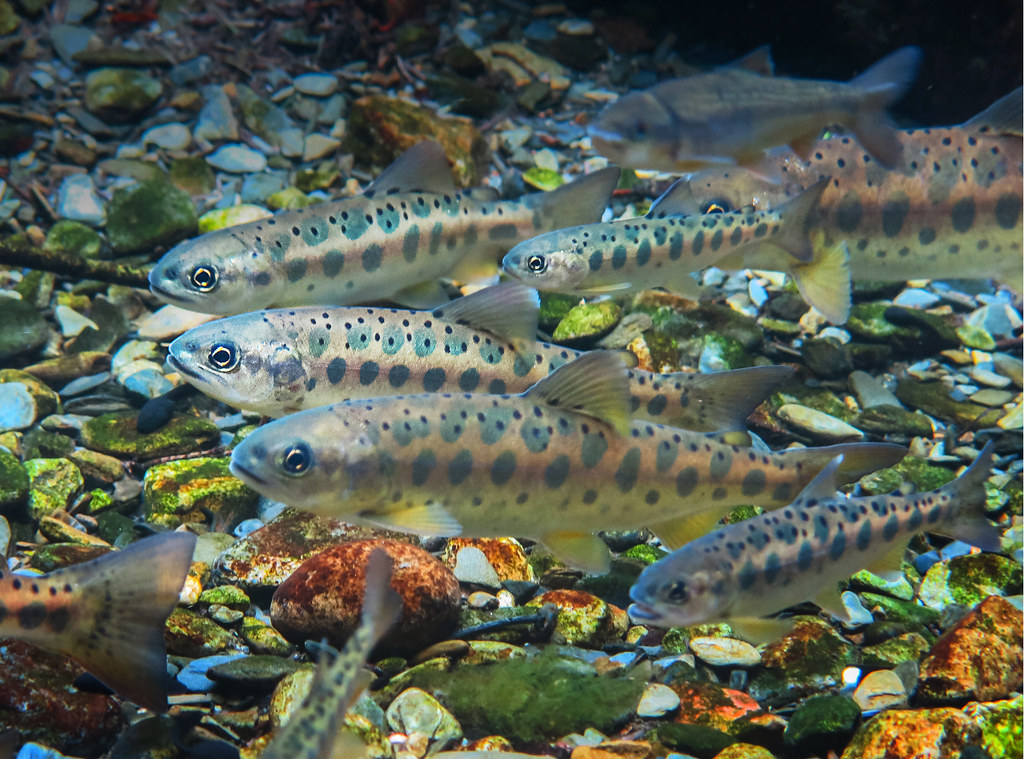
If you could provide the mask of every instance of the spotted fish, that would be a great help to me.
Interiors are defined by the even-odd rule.
[[[363,752],[357,737],[339,730],[344,716],[369,684],[368,673],[362,668],[375,645],[394,623],[402,611],[402,599],[390,586],[391,560],[383,550],[377,549],[370,554],[365,571],[366,587],[360,624],[331,663],[321,659],[316,668],[313,682],[308,695],[261,755],[263,759],[331,759],[360,756]]]
[[[773,212],[753,212],[745,214],[693,214],[693,193],[682,179],[657,200],[644,218],[593,223],[553,231],[517,244],[502,260],[503,271],[535,288],[587,295],[618,293],[662,286],[695,298],[701,293],[692,275],[725,259],[767,248],[779,251],[789,271],[802,287],[812,287],[826,292],[849,293],[849,278],[845,268],[824,257],[817,257],[807,231],[818,201],[828,182],[824,179]],[[839,300],[828,314],[844,320],[849,298]]]
[[[752,206],[762,211],[786,203],[826,175],[832,179],[820,199],[810,233],[821,233],[826,248],[844,239],[848,245],[852,279],[901,281],[918,278],[995,278],[1020,290],[1021,281],[1022,197],[1022,96],[1019,88],[959,127],[901,130],[902,160],[890,171],[877,164],[851,137],[837,136],[817,141],[810,150],[809,165],[787,151],[779,151],[773,158],[784,181],[776,187],[740,171],[712,170],[693,176],[691,189],[701,211],[711,207],[728,210]],[[766,268],[786,264],[784,257],[763,249],[734,264]]]
[[[801,155],[829,124],[840,124],[851,130],[869,153],[886,166],[897,162],[900,146],[885,109],[901,97],[914,78],[921,55],[919,48],[905,47],[889,55],[848,83],[775,77],[767,48],[762,48],[734,64],[705,73],[660,83],[647,90],[627,94],[603,109],[589,130],[596,150],[621,167],[659,170],[678,173],[714,167],[741,166],[777,182],[771,162],[764,162],[764,150],[788,144]]]
[[[94,560],[39,576],[14,574],[0,570],[0,638],[17,638],[71,657],[115,692],[151,711],[162,712],[167,710],[166,673],[167,664],[164,640],[164,623],[176,604],[191,561],[196,538],[192,533],[174,532],[142,540]]]
[[[761,454],[707,436],[650,423],[627,421],[628,378],[618,355],[593,351],[556,370],[521,395],[427,394],[346,402],[290,415],[256,429],[233,450],[230,471],[264,495],[312,512],[424,535],[519,536],[540,541],[566,561],[589,571],[607,571],[608,551],[594,532],[648,526],[668,544],[678,545],[706,529],[738,503],[755,503],[772,509],[782,506],[838,453],[846,453],[844,477],[854,479],[878,467],[890,465],[905,453],[900,446],[869,443]]]
[[[959,478],[937,490],[920,494],[845,498],[836,494],[838,459],[825,468],[788,507],[723,527],[682,547],[646,568],[631,589],[630,616],[639,623],[671,627],[725,620],[755,640],[770,637],[784,628],[784,624],[758,618],[810,599],[844,619],[835,584],[863,568],[897,579],[908,539],[924,531],[957,537],[987,551],[1000,551],[1000,534],[984,516],[986,496],[983,486],[992,464],[992,443]]]
[[[345,400],[424,392],[486,392],[499,394],[523,392],[547,374],[580,355],[578,351],[534,340],[537,322],[537,292],[512,282],[481,290],[430,312],[379,308],[305,308],[270,310],[224,318],[191,329],[170,344],[169,361],[195,388],[234,406],[274,417]],[[793,370],[788,367],[772,365],[711,374],[679,373],[656,374],[629,368],[628,372],[632,416],[707,432],[739,429],[756,406]]]
[[[563,225],[599,220],[620,172],[614,168],[604,169],[551,192],[531,194],[516,201],[497,200],[485,191],[456,192],[443,150],[436,142],[422,142],[405,152],[359,196],[279,213],[271,217],[212,232],[172,248],[149,274],[150,289],[163,300],[191,310],[221,314],[241,313],[267,307],[319,304],[342,305],[388,300],[415,306],[435,305],[444,300],[436,278],[445,277],[474,281],[495,275],[499,257],[518,241]]]

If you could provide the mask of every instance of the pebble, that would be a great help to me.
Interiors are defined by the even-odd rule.
[[[267,166],[267,160],[264,154],[241,144],[232,144],[222,146],[206,157],[207,162],[214,167],[223,171],[235,173],[247,173],[263,171]]]
[[[320,73],[310,73],[294,77],[293,84],[296,90],[303,94],[320,97],[327,97],[333,94],[337,90],[338,84],[337,78],[333,75]]]
[[[137,325],[137,334],[139,338],[154,340],[165,340],[176,337],[191,328],[216,318],[215,315],[205,314],[187,310],[170,304],[164,306],[140,321]]]
[[[1011,382],[1010,378],[980,366],[975,366],[970,371],[971,378],[980,384],[995,388],[1002,388],[1008,386]]]
[[[133,362],[142,359],[157,359],[160,354],[156,343],[148,340],[129,340],[116,351],[111,360],[111,371],[118,374],[127,366]]]
[[[657,718],[676,710],[680,705],[680,699],[677,693],[666,685],[659,683],[648,683],[637,706],[637,715],[642,718]]]
[[[902,291],[893,301],[895,305],[909,308],[924,309],[930,308],[940,301],[941,298],[925,290],[914,288],[909,288]]]
[[[50,30],[50,39],[56,52],[63,62],[70,66],[78,65],[73,58],[74,54],[86,49],[90,42],[97,37],[91,29],[69,23],[67,24],[54,24]]]
[[[848,619],[843,622],[853,627],[871,624],[874,620],[872,613],[864,607],[859,598],[856,594],[850,591],[844,591],[841,595],[841,600]]]
[[[900,407],[903,406],[895,395],[887,389],[881,381],[861,370],[856,370],[849,375],[849,382],[852,390],[856,396],[862,409],[870,408],[875,406],[890,405]]]
[[[0,383],[0,432],[29,428],[35,420],[37,413],[36,401],[25,385],[19,382]]]
[[[756,649],[747,642],[731,638],[709,637],[698,637],[691,639],[689,645],[692,652],[704,662],[714,666],[739,666],[746,667],[759,665],[761,659],[760,655]]]
[[[190,692],[205,692],[213,688],[214,682],[206,676],[209,669],[217,665],[240,658],[244,655],[239,653],[218,655],[194,659],[178,672],[176,678],[178,682]]]
[[[174,385],[166,379],[160,369],[149,367],[120,378],[120,382],[128,391],[149,399],[156,398],[163,395],[173,389]]]
[[[211,142],[222,140],[237,140],[239,135],[238,130],[238,122],[232,111],[230,100],[222,87],[218,85],[209,85],[202,90],[205,103],[200,112],[194,132],[194,138]]]
[[[499,599],[492,594],[481,591],[475,591],[468,596],[467,600],[467,604],[470,608],[477,609],[491,609],[499,607]]]
[[[877,670],[867,674],[861,681],[852,695],[853,700],[858,704],[863,712],[873,712],[892,707],[901,706],[907,703],[908,696],[903,683],[899,676],[891,670]]]
[[[430,694],[418,688],[407,688],[388,707],[386,714],[387,721],[392,730],[406,735],[409,742],[413,742],[416,734],[427,739],[431,753],[441,750],[462,739],[463,735],[462,729],[454,717]]]
[[[855,440],[863,437],[862,431],[835,417],[815,409],[797,404],[785,404],[778,409],[778,416],[791,426],[816,438],[824,441],[835,442]]]
[[[484,553],[478,548],[470,546],[460,549],[457,555],[453,572],[457,580],[461,582],[496,589],[501,586],[501,581],[496,571],[490,563]]]
[[[153,144],[160,148],[171,150],[183,150],[191,144],[191,133],[186,125],[174,122],[152,127],[142,134],[142,141],[144,145]]]
[[[305,149],[305,136],[302,129],[292,127],[279,130],[278,135],[281,153],[286,157],[295,158],[302,156]]]
[[[85,174],[72,174],[64,178],[59,187],[57,194],[56,211],[61,218],[78,221],[95,226],[102,226],[106,220],[106,212],[103,204],[97,193],[92,178]]]
[[[332,137],[314,133],[305,137],[302,155],[302,160],[306,162],[317,160],[325,157],[335,152],[341,146],[341,141]]]
[[[54,317],[57,321],[59,325],[61,333],[64,337],[75,337],[88,327],[90,327],[95,330],[99,330],[98,326],[94,321],[65,305],[61,304],[54,307]]]

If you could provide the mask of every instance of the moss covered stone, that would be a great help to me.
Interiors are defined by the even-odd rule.
[[[85,545],[66,543],[47,543],[34,550],[28,561],[30,567],[41,572],[46,573],[69,566],[86,562],[108,554],[112,550],[109,546],[95,545]]]
[[[1024,697],[1018,695],[1015,698],[1001,701],[968,705],[965,710],[981,728],[979,744],[991,757],[1016,757],[1024,755],[1024,708]]]
[[[526,170],[523,174],[523,179],[526,184],[538,190],[549,191],[556,189],[562,185],[565,181],[560,172],[551,169],[535,166]]]
[[[970,429],[976,429],[994,426],[1005,413],[1002,408],[990,408],[979,404],[953,400],[949,394],[949,389],[942,381],[923,381],[910,377],[899,380],[895,393],[900,401],[925,413]]]
[[[161,430],[150,433],[140,433],[136,428],[136,413],[115,412],[90,419],[83,425],[81,440],[83,447],[122,458],[149,459],[191,452],[215,446],[220,441],[220,432],[216,425],[204,418],[180,416],[172,418]]]
[[[25,503],[28,499],[30,478],[28,472],[15,455],[4,449],[0,449],[0,513],[8,511]]]
[[[880,594],[866,592],[859,594],[863,604],[869,611],[877,607],[881,609],[887,620],[898,622],[904,625],[908,630],[921,632],[931,625],[937,624],[941,616],[940,612],[922,605]]]
[[[261,206],[249,204],[240,204],[225,208],[212,210],[202,215],[198,221],[198,232],[204,233],[270,217],[272,214]]]
[[[259,498],[258,494],[232,475],[228,470],[229,459],[204,457],[170,462],[150,467],[145,474],[144,485],[146,517],[148,521],[173,528],[184,522],[206,521],[207,515],[212,514],[214,529],[229,528],[253,514]]]
[[[902,663],[908,661],[918,662],[928,652],[930,645],[929,640],[918,633],[910,632],[869,646],[865,646],[862,650],[862,661],[864,666],[872,668],[893,668]]]
[[[301,192],[306,193],[319,189],[326,189],[332,185],[340,179],[340,173],[334,164],[326,163],[319,167],[298,170],[295,176],[295,189]],[[309,204],[321,202],[311,198],[307,198]]]
[[[60,220],[51,227],[46,236],[43,248],[48,251],[61,254],[79,256],[85,258],[94,259],[100,257],[102,242],[99,233],[90,227],[80,222],[72,220]]]
[[[0,332],[0,360],[32,352],[45,342],[48,334],[48,327],[45,320],[31,303],[16,298],[0,297],[0,324],[4,325]]]
[[[307,195],[297,187],[288,187],[270,195],[266,200],[267,206],[274,211],[301,208],[321,202],[318,200]]]
[[[859,429],[881,435],[893,434],[911,437],[919,436],[924,437],[931,437],[933,430],[931,420],[922,413],[908,411],[898,406],[883,404],[866,409],[857,415],[852,422]]]
[[[879,470],[862,478],[859,483],[865,495],[876,495],[890,493],[900,487],[905,480],[912,483],[917,491],[924,492],[935,490],[957,478],[955,473],[947,468],[930,463],[924,459],[912,456],[907,456],[894,466]]]
[[[233,635],[212,621],[189,609],[177,608],[170,615],[166,623],[165,637],[169,654],[191,657],[202,657],[230,649],[240,648],[240,641]]]
[[[628,619],[623,611],[609,604],[592,594],[576,590],[551,590],[533,599],[528,603],[527,607],[540,607],[547,603],[553,603],[558,607],[559,612],[553,637],[555,642],[594,648],[622,638],[628,626]]]
[[[105,121],[114,122],[127,122],[137,118],[151,107],[162,94],[163,88],[158,80],[142,71],[130,68],[101,68],[90,72],[86,77],[86,107]]]
[[[276,629],[254,617],[246,617],[242,620],[240,631],[242,638],[254,653],[272,654],[279,656],[288,656],[294,651],[294,647]]]
[[[574,306],[558,324],[553,333],[553,339],[557,342],[568,344],[577,344],[590,343],[612,330],[622,316],[622,309],[614,301],[607,300],[594,303],[584,303]]]
[[[820,692],[825,689],[838,686],[842,683],[842,673],[845,668],[858,663],[857,650],[828,624],[816,618],[798,617],[792,631],[781,639],[769,644],[762,652],[762,669],[750,682],[749,693],[758,700],[773,703],[783,703]]]
[[[810,698],[799,707],[790,719],[786,727],[783,740],[786,747],[801,755],[821,755],[830,750],[837,750],[845,746],[856,730],[861,718],[861,709],[853,699],[840,695],[823,695]]]
[[[629,549],[622,555],[627,558],[642,562],[647,565],[651,564],[667,555],[667,552],[662,549],[646,544],[640,544]]]
[[[990,595],[1015,595],[1021,593],[1023,578],[1021,565],[1012,559],[996,554],[982,553],[956,557],[947,561],[938,562],[928,569],[919,589],[919,597],[926,606],[940,610],[953,603],[971,607]]]
[[[943,759],[961,756],[961,749],[979,733],[978,729],[961,710],[950,708],[920,710],[891,710],[885,711],[864,722],[843,753],[843,759],[877,759],[881,757],[891,757],[901,759],[921,756],[927,746],[928,755]]]
[[[241,589],[232,585],[222,585],[203,591],[200,595],[197,603],[209,605],[216,604],[243,611],[247,609],[251,602],[248,595]]]
[[[130,188],[116,191],[108,208],[106,232],[115,253],[121,255],[139,252],[147,252],[157,246],[169,246],[197,232],[197,215],[189,195],[168,182],[160,180],[143,182]]]
[[[540,306],[538,314],[538,323],[542,329],[551,330],[566,316],[573,307],[579,303],[579,297],[569,294],[541,291],[540,296]]]
[[[82,474],[72,461],[61,458],[38,458],[25,461],[25,469],[29,477],[28,511],[31,517],[38,520],[58,509],[66,509],[85,483]]]
[[[204,195],[212,192],[216,185],[215,173],[203,157],[195,156],[189,156],[173,160],[170,168],[169,177],[171,184],[189,195]]]
[[[737,738],[715,729],[704,725],[670,723],[657,726],[656,740],[670,750],[682,751],[699,759],[710,759],[731,745],[737,742]]]

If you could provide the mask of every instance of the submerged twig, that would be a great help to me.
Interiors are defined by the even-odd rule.
[[[111,284],[119,284],[133,287],[148,288],[148,272],[141,268],[105,261],[90,260],[67,254],[43,250],[22,242],[9,241],[0,241],[0,265],[21,266],[68,276],[92,279]]]

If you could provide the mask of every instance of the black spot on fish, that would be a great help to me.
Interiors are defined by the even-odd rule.
[[[909,210],[909,200],[904,196],[889,201],[885,203],[882,209],[882,226],[884,234],[888,237],[893,237],[899,234],[901,230]]]
[[[324,256],[322,266],[324,275],[330,278],[336,277],[342,270],[344,266],[345,256],[340,250],[330,250]]]
[[[888,519],[883,527],[883,539],[887,542],[892,541],[897,535],[899,528],[899,521],[897,516],[893,515]]]
[[[863,215],[863,208],[858,195],[855,191],[850,191],[843,197],[836,210],[836,218],[837,224],[840,230],[847,233],[853,232],[860,225]]]
[[[446,373],[444,369],[440,368],[433,368],[425,372],[423,379],[423,387],[426,392],[435,392],[445,383],[446,377]]]
[[[757,577],[757,572],[751,560],[748,559],[739,572],[737,577],[740,589],[745,590],[749,590],[755,584]]]
[[[48,616],[47,623],[52,632],[57,633],[63,632],[67,627],[71,619],[70,611],[67,605],[56,607]]]
[[[764,573],[764,579],[766,584],[772,584],[778,576],[781,569],[781,564],[779,556],[776,552],[772,552],[765,558]]]
[[[676,489],[678,497],[687,497],[693,492],[697,485],[699,480],[697,470],[691,466],[685,468],[678,473],[676,480]]]
[[[918,237],[919,243],[922,245],[927,245],[932,243],[936,238],[936,233],[934,229],[930,227],[926,227],[919,232]]]
[[[968,231],[974,223],[975,211],[975,204],[973,198],[969,197],[965,197],[955,203],[951,211],[951,217],[953,228],[958,232],[963,233]]]
[[[503,485],[510,480],[516,470],[516,459],[514,454],[510,451],[505,451],[496,458],[492,465],[490,474],[492,483],[499,486]]]
[[[31,630],[41,625],[47,616],[46,605],[42,602],[36,601],[28,604],[21,608],[17,614],[18,623],[21,628],[27,630]]]
[[[864,551],[870,546],[872,535],[872,528],[869,520],[865,520],[858,532],[856,539],[856,546],[858,550]]]
[[[463,392],[472,392],[479,385],[480,377],[478,370],[473,367],[464,371],[459,377],[458,383],[460,388]]]
[[[362,263],[364,270],[369,272],[377,270],[381,265],[383,253],[383,248],[377,244],[372,244],[366,247],[362,254]]]
[[[560,454],[546,467],[544,476],[547,487],[553,489],[560,487],[568,477],[570,469],[570,462],[568,457],[564,454]]]
[[[651,416],[658,416],[663,412],[667,404],[667,396],[660,394],[651,398],[646,407],[647,414]]]
[[[797,558],[797,565],[799,570],[804,571],[810,568],[813,558],[813,550],[809,541],[804,541],[800,547]]]
[[[464,481],[471,472],[473,463],[473,457],[472,452],[467,449],[462,449],[453,459],[449,465],[448,472],[449,480],[452,485],[457,485]]]
[[[638,246],[636,254],[636,261],[639,266],[647,265],[651,257],[651,245],[648,240],[644,240]]]
[[[510,239],[518,237],[518,230],[514,224],[499,224],[491,227],[488,233],[488,237],[493,240]]]
[[[361,365],[359,376],[360,383],[365,386],[374,382],[379,374],[379,364],[372,361],[366,361]]]
[[[434,452],[430,450],[426,450],[419,453],[412,463],[412,483],[416,486],[421,486],[426,483],[436,465],[436,456]]]
[[[335,385],[342,381],[346,372],[346,362],[344,358],[336,357],[329,362],[326,372],[330,384]]]
[[[611,264],[613,269],[619,270],[625,266],[627,258],[627,251],[625,245],[617,245],[613,250]]]
[[[623,458],[615,474],[615,479],[621,492],[627,492],[633,488],[637,480],[639,472],[639,466],[642,453],[640,448],[634,447],[629,450]]]
[[[488,393],[494,395],[502,395],[506,393],[506,384],[504,380],[498,379],[493,379],[488,386]]]
[[[598,271],[601,267],[603,263],[603,254],[599,251],[595,251],[588,257],[588,264],[591,271]]]
[[[767,224],[762,222],[755,227],[754,233],[754,237],[757,238],[763,237],[767,234],[768,230]]]
[[[394,365],[388,372],[388,380],[390,385],[394,388],[399,388],[407,381],[410,374],[410,371],[408,367],[404,365]]]
[[[253,284],[259,286],[266,286],[270,284],[271,280],[269,273],[264,271],[257,274],[252,280]]]
[[[649,505],[655,505],[660,498],[660,493],[656,490],[649,490],[645,496],[645,502]]]
[[[996,204],[995,217],[997,224],[1003,229],[1011,229],[1017,225],[1021,210],[1021,205],[1022,201],[1020,196],[1014,193],[1004,193],[999,196]]]
[[[837,560],[845,553],[846,543],[845,533],[839,529],[836,533],[832,541],[829,552],[830,556],[833,560]]]
[[[693,238],[691,245],[691,252],[694,257],[699,256],[702,251],[704,243],[704,235],[703,231],[698,231]]]

